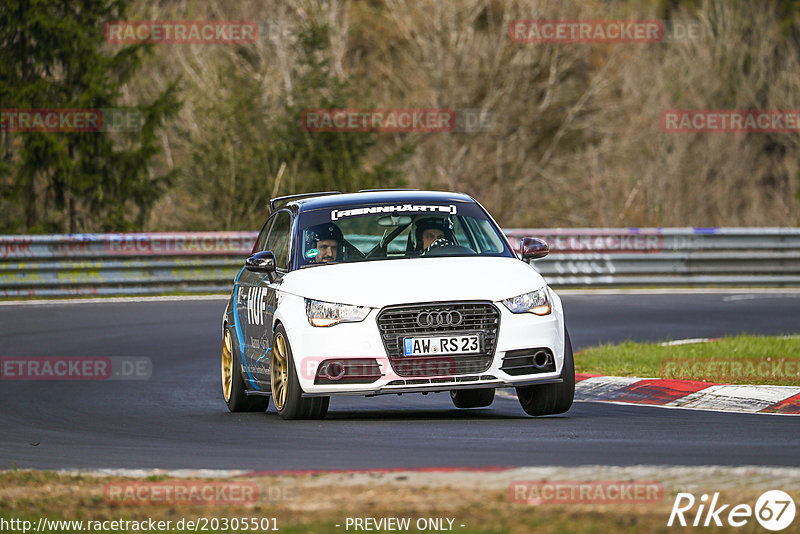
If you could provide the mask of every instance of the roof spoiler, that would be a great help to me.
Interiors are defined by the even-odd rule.
[[[371,192],[394,191],[419,191],[419,189],[405,188],[383,188],[379,189],[362,189],[358,191],[359,193],[364,192]]]
[[[274,198],[269,201],[270,212],[275,211],[277,203],[284,203],[296,199],[307,198],[330,195],[337,194],[341,194],[341,191],[329,191],[325,192],[305,193],[278,197]]]

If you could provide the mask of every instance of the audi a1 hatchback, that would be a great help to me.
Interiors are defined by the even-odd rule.
[[[222,322],[222,393],[230,411],[265,411],[271,398],[283,419],[323,418],[327,413],[330,396],[448,392],[457,408],[486,407],[493,402],[496,388],[514,388],[524,412],[535,416],[563,413],[572,406],[575,385],[573,356],[560,299],[529,262],[548,253],[547,243],[533,237],[522,240],[519,257],[488,212],[471,196],[455,193],[399,190],[373,190],[354,193],[319,193],[277,198],[270,202],[271,212],[235,282]]]

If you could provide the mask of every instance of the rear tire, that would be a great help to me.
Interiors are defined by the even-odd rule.
[[[303,397],[287,335],[282,325],[278,325],[274,333],[270,370],[273,402],[278,412],[284,420],[307,419],[321,419],[326,416],[329,405],[330,397]]]
[[[263,396],[250,396],[246,395],[245,383],[241,374],[241,367],[240,360],[233,346],[230,330],[226,327],[224,331],[221,366],[222,388],[223,397],[229,410],[233,412],[264,412],[269,406],[269,397]]]
[[[477,408],[490,406],[493,402],[495,395],[495,388],[483,388],[479,389],[451,390],[450,394],[453,404],[458,408]]]
[[[521,406],[528,415],[537,416],[560,414],[569,410],[573,403],[575,387],[575,377],[573,351],[570,338],[565,326],[565,347],[564,362],[561,375],[562,383],[524,386],[516,387],[517,396]]]

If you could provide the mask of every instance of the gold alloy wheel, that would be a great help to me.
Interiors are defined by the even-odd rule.
[[[223,396],[226,402],[230,402],[232,388],[233,374],[233,366],[232,345],[230,332],[226,328],[223,341],[221,364],[221,372]]]
[[[288,382],[288,366],[286,342],[282,334],[278,333],[276,336],[271,358],[270,373],[271,390],[274,404],[279,411],[283,409],[286,401]]]

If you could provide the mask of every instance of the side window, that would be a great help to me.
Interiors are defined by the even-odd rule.
[[[270,228],[274,222],[274,218],[270,218],[264,225],[259,234],[256,241],[253,253],[262,251],[267,250],[265,247]]]
[[[488,220],[482,219],[473,219],[477,227],[475,234],[478,239],[478,244],[480,248],[479,252],[486,254],[496,254],[502,252],[504,248],[501,238],[498,235],[492,224]]]
[[[278,269],[288,269],[288,258],[290,242],[291,222],[291,216],[287,211],[282,211],[275,214],[273,223],[264,247],[262,250],[270,250],[274,252]]]

